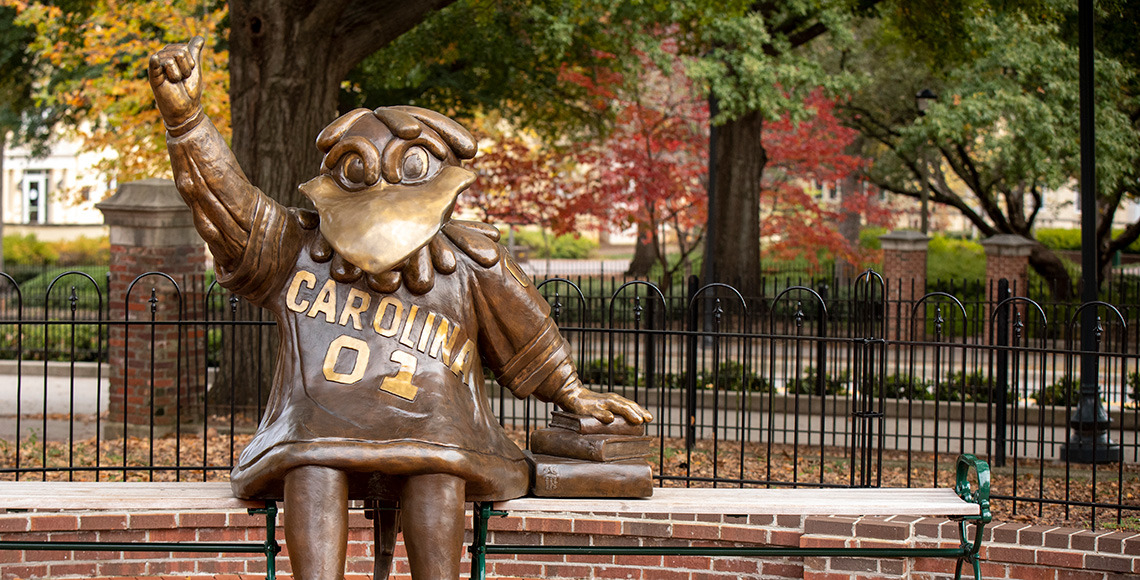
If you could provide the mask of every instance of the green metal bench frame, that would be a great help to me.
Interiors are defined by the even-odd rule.
[[[276,580],[276,555],[282,550],[276,539],[276,518],[278,509],[275,501],[266,501],[264,508],[247,508],[249,515],[263,515],[265,519],[266,540],[261,543],[241,542],[120,542],[73,541],[0,541],[0,550],[101,551],[211,553],[243,553],[264,554],[266,558],[266,580]]]
[[[495,545],[488,544],[488,523],[491,517],[508,515],[508,511],[496,510],[491,502],[476,502],[473,508],[474,538],[469,550],[472,559],[471,576],[472,580],[484,580],[486,575],[486,556],[490,554],[543,555],[693,555],[701,556],[842,557],[892,558],[930,557],[956,559],[955,578],[960,578],[964,563],[972,566],[975,579],[981,579],[979,553],[985,526],[993,519],[990,509],[990,469],[987,463],[970,454],[964,454],[957,459],[955,493],[966,502],[978,505],[978,514],[958,518],[960,545],[955,548],[860,548],[745,547],[643,546],[569,546]],[[979,488],[974,490],[969,481],[970,470],[976,473]],[[973,540],[969,534],[968,524],[973,526]]]

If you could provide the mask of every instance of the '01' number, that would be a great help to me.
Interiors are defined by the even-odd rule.
[[[353,384],[363,379],[370,357],[370,346],[362,340],[342,334],[330,343],[323,365],[324,376],[328,381],[344,384]],[[391,353],[390,360],[398,364],[399,368],[394,376],[385,377],[380,387],[381,390],[410,401],[414,400],[418,389],[411,381],[416,370],[418,361],[414,354],[397,350]],[[356,352],[355,361],[351,370],[344,373],[334,370],[343,350],[350,350]]]

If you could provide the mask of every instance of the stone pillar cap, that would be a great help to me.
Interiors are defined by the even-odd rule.
[[[95,205],[104,215],[104,223],[111,227],[111,243],[132,246],[145,246],[158,247],[165,246],[198,245],[202,243],[194,227],[193,214],[182,199],[173,181],[165,179],[147,179],[122,184],[114,195]]]
[[[105,223],[112,225],[142,226],[151,227],[193,226],[191,212],[182,199],[173,181],[165,179],[152,179],[123,183],[114,195],[94,206],[104,213]],[[160,224],[156,222],[156,214],[185,214],[187,219],[183,220],[170,216],[175,221]],[[125,214],[144,214],[143,221],[128,218]]]
[[[880,236],[878,236],[883,250],[904,251],[922,251],[927,249],[930,239],[930,237],[919,232],[911,230],[904,230],[900,231],[892,231]]]
[[[1022,236],[1011,234],[1002,234],[983,239],[980,243],[984,248],[987,255],[1004,256],[1028,256],[1031,252],[1036,243]]]

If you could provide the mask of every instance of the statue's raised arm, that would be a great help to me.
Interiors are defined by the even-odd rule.
[[[246,254],[247,248],[271,247],[288,253],[297,237],[286,232],[295,226],[294,220],[286,219],[287,210],[266,196],[249,182],[226,143],[203,110],[201,99],[203,86],[201,54],[205,41],[199,35],[188,42],[168,45],[150,58],[148,70],[149,82],[167,130],[167,143],[176,184],[185,201],[193,212],[196,228],[209,246],[218,268],[219,278],[228,288],[255,301],[259,300],[275,277],[271,271],[237,275],[244,265],[257,262]]]

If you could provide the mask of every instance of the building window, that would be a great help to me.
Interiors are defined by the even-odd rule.
[[[47,222],[48,177],[46,171],[40,170],[38,171],[28,171],[24,172],[21,188],[23,195],[23,222],[30,224],[42,224]]]

